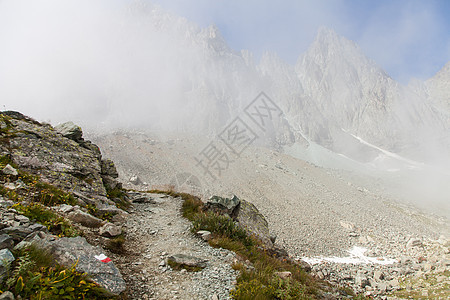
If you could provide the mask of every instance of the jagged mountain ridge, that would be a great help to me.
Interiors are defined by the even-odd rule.
[[[421,98],[417,93],[395,81],[373,61],[367,58],[356,44],[326,28],[321,28],[314,42],[305,54],[300,57],[296,66],[296,72],[305,91],[304,96],[312,98],[327,121],[332,141],[315,141],[340,152],[341,143],[346,141],[340,129],[362,138],[371,143],[395,152],[399,152],[410,146],[414,146],[419,135],[421,140],[431,132],[440,132],[449,126],[443,120],[443,116],[434,110],[432,105],[425,98]],[[316,120],[310,120],[313,124]]]
[[[188,122],[180,118],[177,129],[194,130],[198,132],[217,132],[244,108],[260,91],[264,91],[283,109],[291,131],[295,132],[296,141],[304,137],[309,140],[332,150],[353,157],[364,148],[351,134],[357,136],[370,143],[394,152],[403,152],[409,148],[418,146],[423,137],[429,137],[431,132],[437,136],[444,136],[450,127],[444,115],[446,107],[442,106],[439,110],[435,108],[438,103],[447,103],[448,99],[442,99],[446,94],[445,78],[440,80],[445,84],[438,84],[436,79],[431,79],[424,85],[426,97],[422,97],[418,92],[395,81],[373,61],[366,57],[355,43],[340,36],[330,29],[321,28],[315,40],[307,51],[299,59],[296,65],[292,66],[284,62],[274,53],[265,53],[259,64],[255,64],[251,54],[247,51],[238,52],[231,49],[215,26],[203,29],[193,26],[179,26],[175,25],[185,22],[174,17],[160,19],[166,21],[166,26],[160,25],[161,32],[170,32],[173,39],[178,39],[173,30],[166,30],[171,24],[177,28],[180,44],[188,47],[187,54],[182,57],[190,63],[183,67],[182,94],[183,112],[195,117]],[[357,158],[364,160],[374,159],[377,154],[367,149],[367,156]]]
[[[145,112],[149,121],[145,125],[161,129],[213,134],[217,134],[263,90],[283,110],[287,125],[283,127],[283,135],[290,137],[283,140],[283,144],[308,141],[363,162],[371,161],[379,155],[379,151],[362,144],[355,136],[369,143],[390,151],[407,155],[411,153],[411,149],[427,143],[423,140],[437,141],[437,148],[448,149],[448,142],[445,138],[450,128],[445,105],[437,108],[439,103],[449,103],[445,96],[448,89],[445,84],[434,84],[431,79],[417,88],[403,86],[394,80],[373,61],[367,58],[356,44],[326,28],[321,28],[310,48],[300,56],[296,66],[289,65],[273,53],[265,53],[257,63],[249,51],[243,50],[239,52],[230,48],[216,26],[201,28],[188,20],[171,15],[152,5],[138,5],[131,11],[136,28],[151,28],[153,35],[147,36],[149,49],[155,47],[160,50],[150,61],[164,61],[164,68],[156,78],[144,78],[139,86],[143,91],[128,95],[137,105],[131,112],[127,106],[118,113],[108,116],[114,125],[127,114],[136,114],[136,121]],[[110,106],[120,106],[124,98],[119,92],[118,97],[109,99]],[[163,100],[164,104],[156,103],[144,105],[149,97]],[[148,70],[154,67],[153,63],[142,62]]]

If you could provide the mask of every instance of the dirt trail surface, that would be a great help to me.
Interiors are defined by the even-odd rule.
[[[182,200],[159,194],[144,194],[145,203],[135,203],[133,208],[124,226],[127,236],[127,240],[125,244],[125,255],[112,255],[112,258],[120,270],[128,286],[130,299],[211,299],[215,295],[220,299],[228,299],[229,291],[233,286],[237,273],[230,267],[234,257],[234,253],[223,249],[215,249],[211,247],[204,241],[195,236],[190,230],[190,222],[181,216],[180,211]],[[196,272],[188,272],[184,270],[173,270],[167,263],[167,258],[176,254],[184,254],[207,260],[206,266],[203,270]]]

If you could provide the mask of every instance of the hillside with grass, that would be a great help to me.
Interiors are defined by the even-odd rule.
[[[275,244],[275,240],[269,234],[267,221],[254,205],[236,197],[232,210],[224,209],[223,202],[231,199],[216,197],[204,204],[197,196],[173,191],[155,191],[141,192],[122,189],[113,161],[103,159],[99,147],[83,139],[81,128],[69,122],[56,127],[38,122],[17,112],[8,111],[0,114],[1,135],[0,178],[1,282],[0,289],[4,299],[136,299],[144,295],[133,286],[142,286],[141,279],[129,267],[136,260],[133,243],[137,241],[142,244],[146,238],[138,225],[131,229],[128,222],[136,222],[140,210],[138,206],[146,206],[143,210],[154,214],[156,199],[168,199],[167,205],[176,205],[170,211],[177,218],[189,223],[184,234],[205,249],[220,249],[227,252],[232,259],[229,263],[220,265],[228,272],[234,274],[223,296],[238,299],[279,299],[344,298],[353,294],[350,290],[335,287],[308,274],[309,267],[305,264],[290,258],[286,251]],[[145,271],[154,272],[164,268],[164,272],[176,272],[188,282],[209,268],[213,258],[203,260],[202,264],[196,266],[195,261],[202,259],[189,256],[185,253],[165,253],[163,262]],[[214,296],[214,288],[184,296],[196,298]],[[144,223],[152,218],[161,223],[165,218],[157,215],[145,218]],[[159,294],[150,292],[149,298],[160,299]],[[171,226],[163,223],[164,230]],[[136,228],[140,235],[134,235]]]

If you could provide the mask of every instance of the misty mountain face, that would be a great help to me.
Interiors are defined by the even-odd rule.
[[[357,45],[329,29],[322,28],[307,52],[300,56],[295,66],[286,63],[274,53],[265,53],[257,63],[249,51],[235,51],[229,47],[216,26],[201,28],[188,20],[166,13],[161,9],[148,3],[134,2],[125,13],[114,11],[113,17],[102,19],[107,33],[93,34],[86,42],[94,48],[105,51],[93,51],[83,48],[74,52],[69,44],[68,57],[59,58],[71,62],[74,55],[85,63],[68,70],[63,64],[45,65],[45,69],[56,69],[55,74],[75,73],[68,76],[54,76],[52,95],[56,112],[76,120],[81,116],[93,120],[93,126],[147,128],[215,135],[221,132],[235,117],[243,115],[246,108],[262,91],[283,111],[283,117],[276,121],[271,130],[264,133],[270,141],[269,145],[279,148],[295,144],[306,148],[313,143],[361,162],[371,162],[384,154],[379,148],[421,160],[426,152],[418,149],[427,145],[436,153],[449,152],[449,75],[449,64],[434,77],[424,82],[415,82],[408,86],[402,86],[390,77],[374,62],[366,57]],[[44,88],[30,91],[33,96]],[[23,88],[23,98],[30,97]],[[36,86],[43,85],[33,77]],[[120,23],[115,20],[116,15],[120,16]],[[66,101],[64,105],[56,101]]]
[[[335,151],[346,154],[351,157],[362,153],[366,155],[366,159],[372,159],[377,154],[352,137],[357,136],[369,143],[393,152],[407,152],[408,148],[418,146],[424,138],[438,133],[443,134],[446,125],[440,113],[436,112],[427,97],[422,97],[416,92],[396,82],[371,60],[367,58],[356,44],[338,35],[330,29],[321,28],[315,40],[306,53],[300,57],[295,68],[296,72],[305,92],[303,97],[308,98],[321,114],[321,118],[312,117],[307,122],[319,128],[324,128],[328,131],[327,140],[324,135],[314,136],[307,133],[315,142]]]
[[[423,151],[416,149],[432,144],[434,149],[448,150],[449,114],[449,69],[448,65],[432,79],[407,87],[396,82],[373,61],[367,58],[356,44],[326,28],[322,28],[307,52],[300,56],[296,65],[292,66],[284,62],[275,53],[265,53],[258,64],[254,63],[251,53],[247,51],[237,52],[229,48],[217,28],[213,26],[196,32],[188,32],[183,36],[189,36],[195,46],[188,61],[194,66],[183,71],[183,102],[189,116],[195,116],[195,120],[183,121],[180,128],[211,133],[218,132],[250,103],[259,92],[264,91],[284,112],[283,126],[276,126],[284,138],[277,140],[283,145],[299,142],[305,145],[312,142],[361,162],[370,162],[383,154],[376,147],[422,160],[426,158]]]

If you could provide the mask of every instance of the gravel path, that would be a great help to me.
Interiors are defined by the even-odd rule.
[[[113,259],[121,271],[129,289],[129,299],[212,299],[215,295],[220,299],[229,299],[229,292],[233,287],[237,272],[230,267],[235,254],[225,249],[215,249],[209,246],[206,242],[195,236],[190,231],[190,222],[180,216],[181,199],[169,197],[157,194],[146,194],[149,200],[147,203],[135,203],[133,211],[129,215],[124,227],[127,234],[127,240],[125,244],[125,256],[114,255]],[[167,263],[167,258],[175,254],[184,254],[208,260],[207,267],[198,272],[190,272],[173,270]]]

